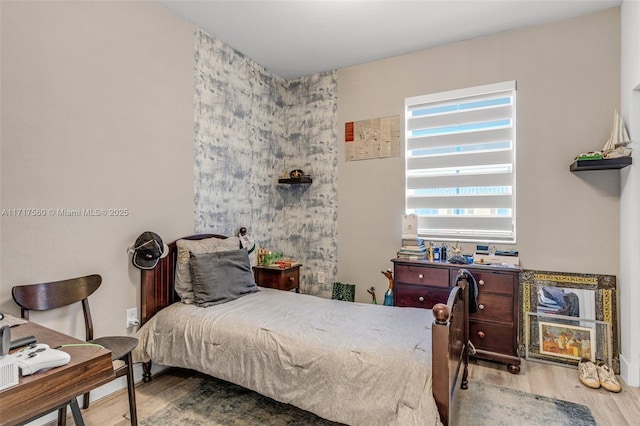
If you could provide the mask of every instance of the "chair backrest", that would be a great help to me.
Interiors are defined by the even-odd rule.
[[[14,300],[20,306],[22,318],[29,319],[29,310],[44,311],[59,308],[79,302],[82,303],[86,332],[86,340],[93,340],[93,325],[88,300],[88,296],[95,292],[99,287],[102,281],[102,276],[95,274],[91,275],[59,281],[35,284],[14,286],[12,289],[12,295]]]

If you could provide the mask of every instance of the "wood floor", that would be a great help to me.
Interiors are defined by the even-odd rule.
[[[503,365],[474,360],[469,369],[470,387],[477,380],[524,391],[574,402],[590,407],[599,426],[640,425],[640,388],[628,386],[621,380],[622,392],[615,394],[600,388],[596,390],[585,387],[578,381],[576,369],[523,360],[521,372],[516,376],[508,372]],[[87,426],[124,426],[129,424],[129,420],[123,416],[128,413],[127,393],[125,389],[91,404],[90,408],[82,411]],[[192,373],[181,370],[170,370],[155,377],[151,382],[138,384],[136,390],[139,421],[164,408],[161,404],[150,404],[150,397],[168,387],[179,386],[185,375]],[[70,416],[67,424],[74,424]]]

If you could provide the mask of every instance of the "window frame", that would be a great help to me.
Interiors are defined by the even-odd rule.
[[[428,240],[516,244],[516,102],[517,88],[514,80],[406,98],[405,103],[405,214],[418,214],[418,235]],[[429,215],[419,214],[416,210],[436,210]],[[436,208],[423,206],[430,200],[434,201]],[[484,167],[484,172],[473,171],[474,166]],[[469,182],[474,179],[480,183],[475,187]],[[449,167],[437,167],[440,160]],[[478,208],[490,214],[479,214]],[[485,230],[477,227],[482,223]],[[479,205],[470,205],[471,200]],[[451,203],[446,208],[443,203]]]

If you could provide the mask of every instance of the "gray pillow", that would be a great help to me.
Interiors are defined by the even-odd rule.
[[[192,278],[194,299],[196,306],[205,307],[227,302],[251,293],[259,291],[254,279],[246,248],[236,250],[208,253],[190,253],[190,265]]]
[[[236,250],[242,247],[238,237],[230,237],[226,239],[221,239],[214,237],[200,240],[189,240],[181,239],[176,241],[177,252],[178,252],[176,264],[175,277],[175,291],[180,297],[183,303],[190,304],[194,302],[193,287],[189,261],[190,259],[190,253],[194,253],[198,254],[221,251]]]

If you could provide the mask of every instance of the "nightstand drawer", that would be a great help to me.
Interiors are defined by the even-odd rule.
[[[477,312],[470,315],[471,319],[486,320],[493,320],[509,324],[513,324],[513,299],[510,295],[492,294],[493,293],[480,292],[477,298],[478,309]]]
[[[428,268],[409,265],[401,265],[397,264],[395,267],[395,276],[394,278],[395,282],[399,282],[412,284],[425,285],[449,288],[449,268],[438,268],[432,267]]]
[[[514,275],[510,273],[489,272],[485,271],[473,270],[472,273],[478,285],[479,292],[483,292],[483,291],[513,295],[514,291]]]
[[[414,307],[430,309],[437,303],[445,303],[447,302],[450,291],[449,289],[429,288],[419,285],[396,284],[395,293],[396,306],[405,307]]]

